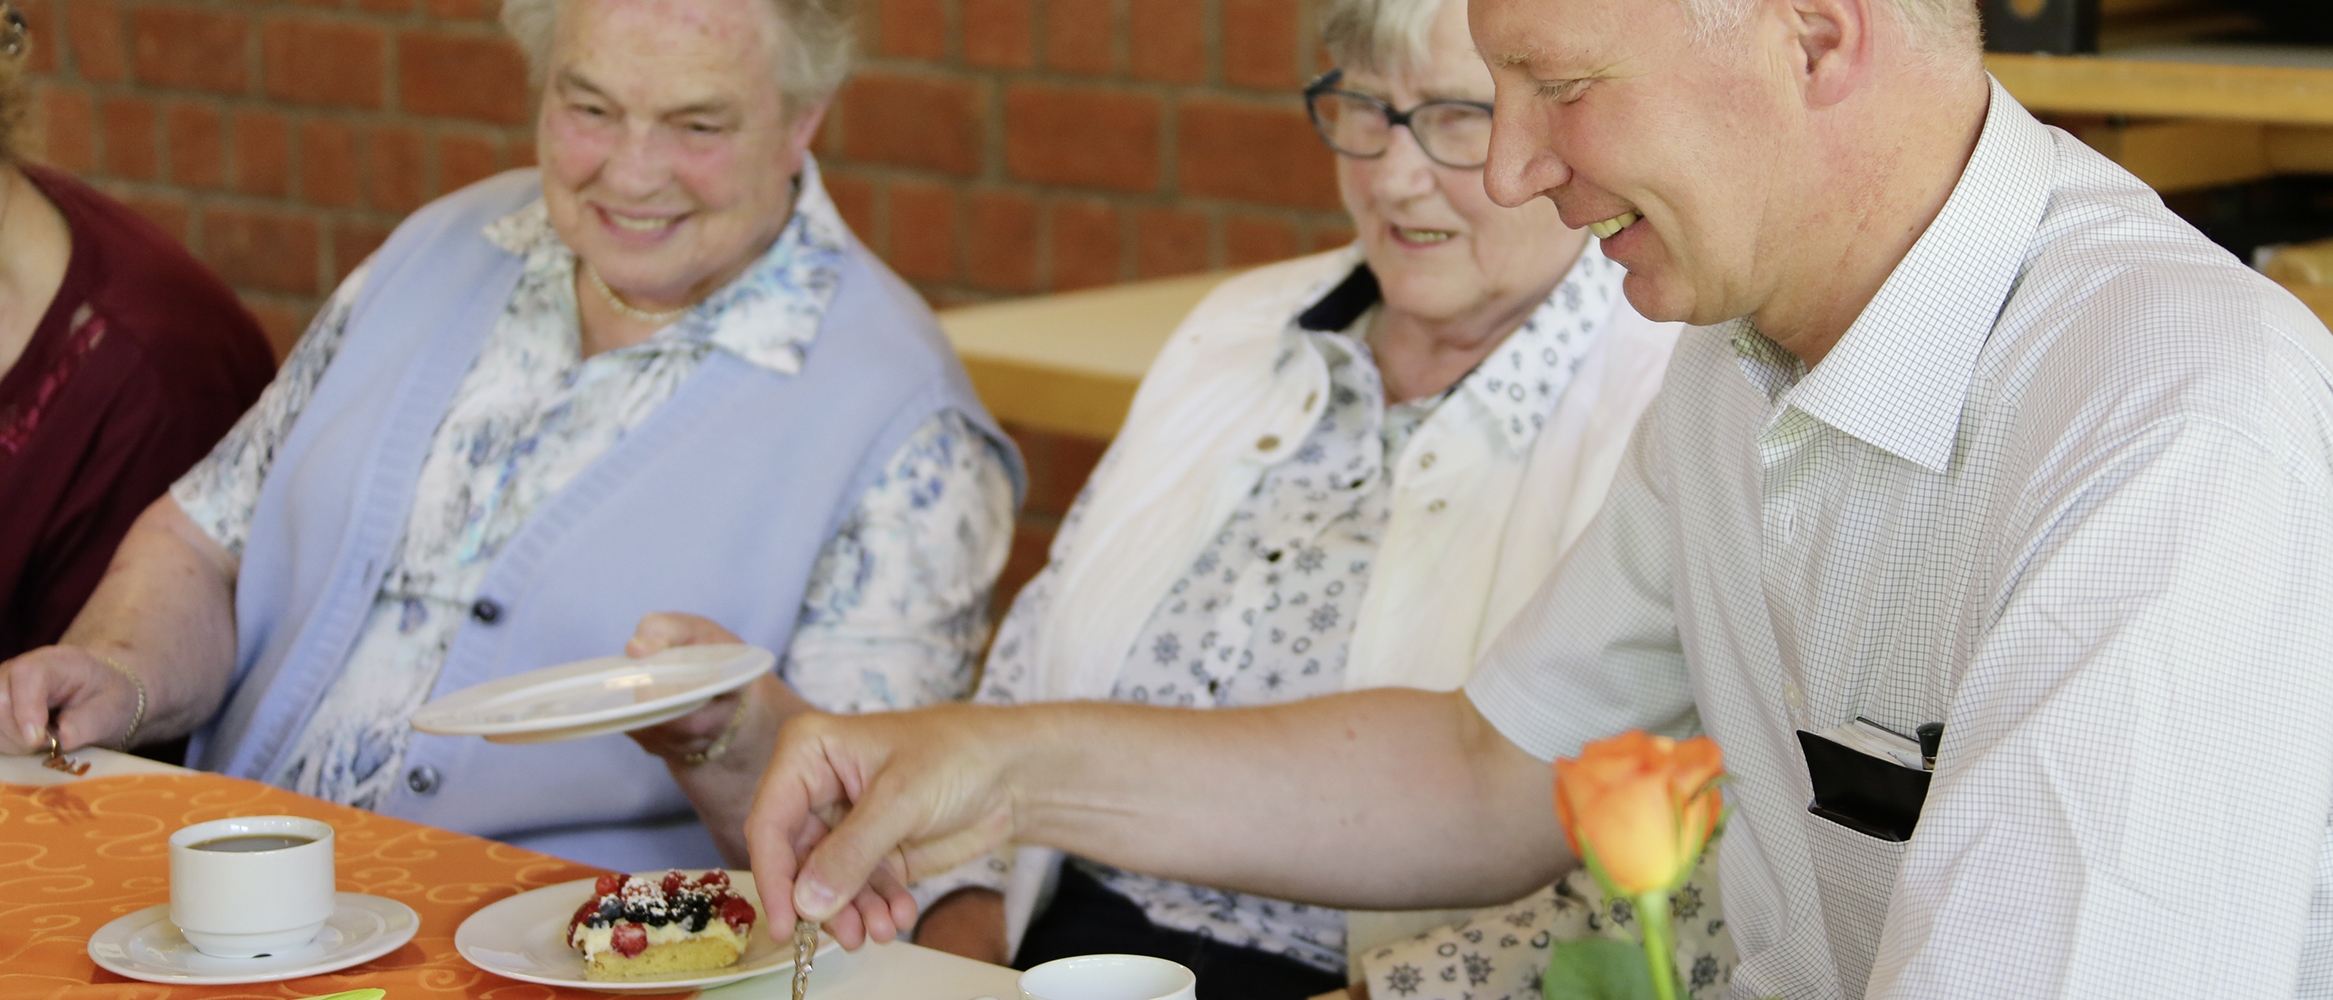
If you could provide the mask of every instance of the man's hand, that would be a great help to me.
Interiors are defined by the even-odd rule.
[[[1014,791],[1008,786],[1009,711],[948,704],[923,710],[848,717],[805,712],[786,725],[758,791],[745,829],[756,881],[773,930],[790,927],[797,913],[824,922],[846,948],[856,948],[862,931],[885,940],[877,928],[913,926],[916,907],[903,886],[917,877],[946,871],[999,845],[1014,831]]]
[[[1462,694],[1389,689],[1351,693],[1261,708],[1197,711],[1091,701],[1002,707],[960,705],[846,718],[807,712],[788,723],[759,787],[745,832],[763,905],[782,927],[798,908],[852,947],[862,919],[912,924],[914,905],[899,884],[954,868],[1008,840],[1050,847],[1161,877],[1328,906],[1393,909],[1474,905],[1511,899],[1573,865],[1551,807],[1546,765],[1499,736]]]
[[[58,645],[37,649],[0,664],[0,740],[0,754],[28,754],[46,749],[51,715],[54,711],[60,748],[68,751],[91,745],[120,744],[135,719],[139,699],[137,686],[127,675],[102,661],[96,653],[78,646]],[[120,651],[108,650],[105,654],[121,661]]]
[[[958,890],[935,902],[915,926],[915,944],[997,965],[1008,965],[1011,956],[1007,953],[1005,908],[1002,894],[990,889],[976,887]]]

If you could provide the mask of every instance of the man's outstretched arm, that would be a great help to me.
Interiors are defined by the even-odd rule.
[[[1257,709],[1193,711],[1108,703],[1065,703],[1006,708],[961,705],[859,717],[804,715],[789,723],[761,785],[747,829],[754,870],[775,930],[790,926],[795,906],[818,920],[835,918],[847,899],[868,907],[870,876],[894,914],[913,909],[893,883],[944,870],[1008,840],[1045,845],[1162,877],[1335,906],[1383,908],[1494,904],[1544,884],[1572,863],[1554,816],[1548,767],[1499,736],[1463,694],[1384,689]],[[859,922],[847,913],[835,925],[842,930]]]

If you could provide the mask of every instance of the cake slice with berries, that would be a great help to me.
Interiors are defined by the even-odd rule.
[[[735,964],[746,948],[757,913],[750,902],[733,892],[727,872],[716,870],[694,877],[677,870],[655,875],[604,875],[595,883],[593,895],[575,913],[567,928],[567,942],[584,955],[587,980],[627,980],[720,969]]]

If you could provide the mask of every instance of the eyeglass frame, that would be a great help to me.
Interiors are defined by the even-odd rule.
[[[1390,129],[1396,126],[1409,129],[1420,150],[1436,164],[1456,170],[1479,170],[1489,162],[1487,154],[1482,162],[1466,165],[1450,163],[1435,154],[1410,123],[1418,112],[1434,106],[1456,106],[1476,109],[1487,115],[1495,114],[1495,106],[1483,102],[1449,99],[1425,100],[1406,110],[1397,109],[1388,102],[1368,94],[1336,88],[1343,77],[1343,68],[1331,68],[1307,84],[1302,91],[1308,115],[1322,143],[1338,155],[1356,159],[1379,159],[1391,148]],[[1317,107],[1317,98],[1331,93],[1361,100],[1376,106],[1387,122],[1389,136],[1387,149],[1373,154],[1359,154],[1342,149],[1329,139]]]

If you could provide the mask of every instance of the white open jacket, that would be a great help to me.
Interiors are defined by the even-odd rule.
[[[1030,632],[1033,688],[1049,700],[1107,699],[1142,627],[1172,585],[1271,465],[1290,459],[1316,422],[1330,385],[1325,364],[1293,321],[1362,262],[1356,246],[1246,271],[1218,287],[1180,324],[1145,377],[1123,428],[1051,552],[1056,579],[1049,619]],[[1392,685],[1452,691],[1468,680],[1478,655],[1527,601],[1597,511],[1639,416],[1657,392],[1681,325],[1646,321],[1616,295],[1616,306],[1530,449],[1518,451],[1472,394],[1455,393],[1419,428],[1397,456],[1391,516],[1351,638],[1345,672],[1347,691]],[[1026,847],[1017,854],[1007,901],[1009,945],[1015,950],[1051,879],[1058,856]]]

